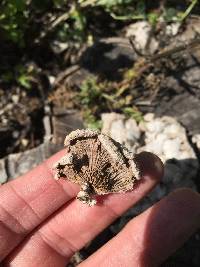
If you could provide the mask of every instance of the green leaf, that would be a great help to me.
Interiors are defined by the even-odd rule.
[[[151,24],[154,26],[155,24],[156,26],[156,22],[157,23],[159,18],[159,14],[155,13],[156,12],[152,12],[147,15],[149,16],[147,16],[150,23]]]
[[[127,107],[123,108],[123,113],[127,116],[132,118],[136,120],[135,121],[139,123],[139,122],[143,121],[143,116],[142,114],[137,108],[133,107]]]
[[[27,74],[23,74],[17,78],[17,80],[19,84],[27,89],[30,89],[31,88],[30,79],[29,81],[29,76],[25,75]]]
[[[10,0],[10,4],[12,4],[15,9],[20,12],[23,12],[25,10],[27,2],[26,0]]]
[[[177,12],[175,8],[167,8],[166,10],[165,8],[164,17],[165,21],[167,22],[171,22],[175,20],[176,20],[177,16]]]

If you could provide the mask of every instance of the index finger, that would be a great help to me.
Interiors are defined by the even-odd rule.
[[[37,167],[21,177],[6,184],[0,187],[0,239],[4,241],[0,243],[0,261],[14,248],[15,248],[20,241],[31,231],[49,216],[77,194],[78,189],[77,185],[72,184],[67,181],[60,180],[56,182],[54,178],[53,180],[52,165],[64,155],[64,150],[62,150]]]

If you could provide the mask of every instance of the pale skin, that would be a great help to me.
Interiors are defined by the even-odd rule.
[[[118,217],[144,197],[150,191],[156,186],[162,175],[162,165],[153,154],[140,154],[139,159],[143,168],[143,177],[133,191],[122,194],[112,194],[105,196],[100,196],[99,204],[92,207],[85,205],[75,198],[80,187],[62,179],[57,181],[53,178],[52,165],[64,155],[64,151],[61,151],[42,164],[23,176],[4,185],[0,186],[0,258],[1,266],[24,267],[50,267],[64,267],[75,252],[83,247]],[[189,238],[189,236],[197,230],[200,224],[200,195],[188,189],[181,189],[172,193],[150,208],[129,222],[122,231],[95,253],[78,266],[83,267],[89,267],[98,266],[103,267],[158,266]]]

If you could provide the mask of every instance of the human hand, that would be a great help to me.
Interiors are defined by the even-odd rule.
[[[137,185],[133,191],[122,194],[112,194],[105,196],[101,196],[96,206],[89,207],[74,198],[78,191],[79,187],[65,180],[53,180],[52,166],[65,152],[61,151],[39,166],[23,176],[4,185],[0,186],[0,260],[2,266],[23,267],[55,267],[65,266],[73,254],[84,246],[113,221],[147,194],[160,180],[163,170],[158,158],[149,153],[141,153],[139,158],[143,171],[143,178]],[[188,189],[181,189],[171,194],[129,222],[121,232],[85,261],[78,266],[83,267],[99,267],[157,266],[180,246],[200,225],[200,195]]]

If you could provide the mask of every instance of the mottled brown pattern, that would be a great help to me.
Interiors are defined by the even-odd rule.
[[[67,153],[54,167],[56,170],[56,174],[55,178],[65,178],[80,185],[81,189],[77,196],[78,199],[91,206],[96,204],[96,200],[90,197],[95,194],[99,195],[111,193],[116,193],[125,192],[132,189],[135,183],[140,177],[139,171],[138,169],[132,153],[109,137],[96,131],[88,130],[77,130],[70,133],[65,140],[65,145],[67,149]]]

